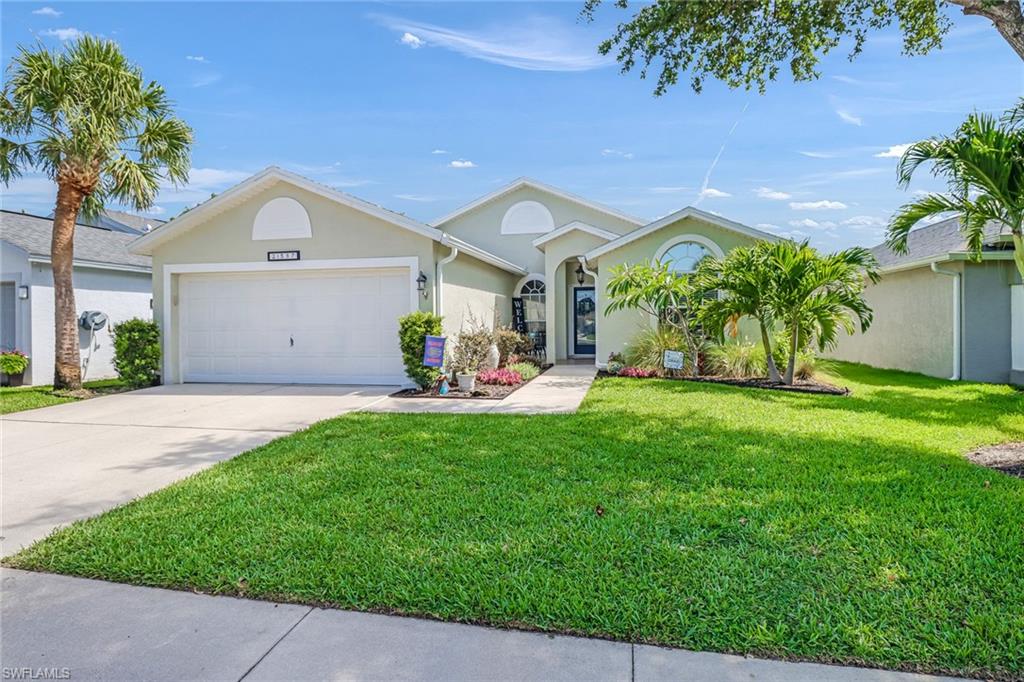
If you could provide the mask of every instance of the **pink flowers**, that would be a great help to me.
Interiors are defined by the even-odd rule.
[[[651,369],[647,369],[636,367],[629,366],[621,368],[616,376],[634,378],[647,378],[656,377],[658,374],[657,370]]]
[[[477,381],[483,384],[512,386],[520,384],[523,380],[519,372],[505,368],[486,370],[482,371],[477,374]]]

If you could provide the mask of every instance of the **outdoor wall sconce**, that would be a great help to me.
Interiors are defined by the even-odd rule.
[[[29,287],[26,285],[20,285],[17,290],[18,299],[25,300],[29,298]]]
[[[427,295],[426,286],[427,278],[426,274],[420,271],[419,275],[416,279],[417,286],[417,290],[425,299]]]
[[[585,273],[581,262],[578,266],[575,271],[576,277],[578,284],[583,285],[585,277]]]

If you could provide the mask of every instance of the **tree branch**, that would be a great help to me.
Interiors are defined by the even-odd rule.
[[[948,0],[949,2],[962,8],[963,14],[970,16],[982,16],[992,21],[995,27],[1023,61],[1024,59],[1024,18],[1019,0]]]

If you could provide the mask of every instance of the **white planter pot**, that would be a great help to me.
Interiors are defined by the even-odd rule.
[[[458,374],[457,377],[459,390],[463,392],[472,392],[475,388],[476,374]]]

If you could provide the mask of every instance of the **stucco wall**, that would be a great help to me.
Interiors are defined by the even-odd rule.
[[[455,260],[445,265],[443,271],[442,313],[444,333],[449,336],[456,336],[461,329],[470,327],[474,322],[490,328],[511,323],[511,300],[513,289],[519,277],[491,266],[465,255],[460,254]]]
[[[451,221],[437,225],[438,228],[537,273],[544,273],[544,254],[532,245],[532,241],[542,234],[501,234],[502,219],[509,208],[520,201],[532,200],[542,204],[551,212],[555,228],[573,221],[579,221],[620,234],[636,229],[637,225],[616,217],[529,187],[523,187],[485,204]]]
[[[100,311],[108,315],[108,325],[95,333],[90,357],[90,333],[79,329],[80,352],[83,365],[89,360],[82,379],[91,380],[118,376],[113,365],[113,338],[111,329],[114,324],[131,318],[152,319],[151,300],[151,278],[149,274],[76,267],[73,275],[76,309],[79,315],[86,310]],[[49,265],[33,264],[30,296],[31,306],[31,375],[25,378],[36,384],[49,384],[52,380],[54,353],[54,296],[52,271]]]
[[[712,241],[725,253],[739,246],[747,246],[757,242],[754,238],[704,222],[698,219],[687,217],[599,257],[598,265],[599,282],[597,287],[598,301],[598,336],[596,360],[599,365],[604,365],[610,353],[619,352],[643,329],[650,328],[651,320],[647,315],[635,310],[617,311],[606,315],[604,311],[608,304],[606,289],[611,269],[624,263],[633,263],[652,259],[657,251],[667,242],[685,235],[697,235]]]
[[[546,312],[548,345],[547,354],[549,360],[565,359],[574,353],[570,345],[572,338],[572,321],[573,287],[578,286],[575,271],[579,264],[577,257],[607,241],[585,232],[573,231],[547,243],[545,247],[545,266],[543,272],[547,286]],[[595,286],[593,279],[587,274],[583,286]],[[602,333],[598,319],[598,337]]]
[[[1010,381],[1011,359],[1011,284],[1016,282],[1016,269],[1012,261],[989,261],[980,263],[966,263],[964,267],[963,298],[963,360],[962,377],[969,380],[1003,383]]]
[[[410,257],[418,258],[419,268],[428,276],[426,297],[419,297],[420,310],[431,311],[434,305],[434,240],[291,185],[278,184],[255,195],[244,202],[213,217],[208,221],[155,248],[153,255],[154,278],[153,287],[155,320],[163,321],[163,267],[169,264],[244,262],[266,262],[268,251],[299,250],[303,261],[336,259]],[[266,202],[277,197],[291,197],[300,202],[309,214],[312,230],[312,238],[252,241],[252,228],[255,215]],[[171,281],[172,328],[177,328],[177,275]],[[172,332],[164,337],[171,358],[177,358],[177,337]],[[172,381],[176,380],[177,367],[165,368],[165,375]],[[286,262],[281,264],[283,270],[289,269]]]
[[[884,275],[878,284],[868,286],[865,296],[874,313],[873,323],[866,333],[848,336],[841,332],[837,348],[827,355],[833,358],[869,364],[878,367],[918,372],[938,377],[950,377],[953,370],[953,277],[933,273],[926,267]],[[952,270],[962,268],[961,264],[946,264],[944,268]]]

